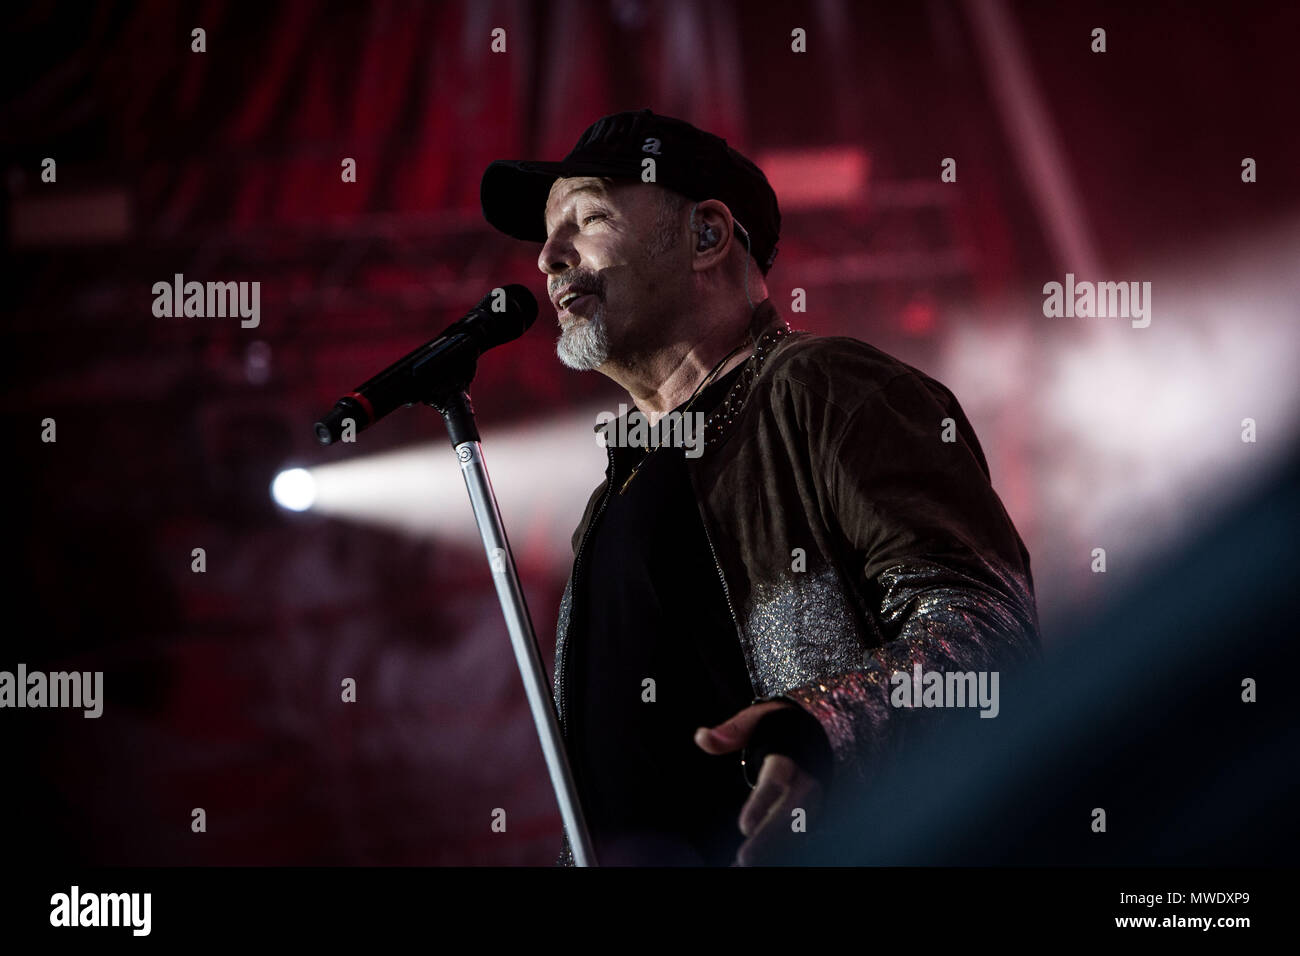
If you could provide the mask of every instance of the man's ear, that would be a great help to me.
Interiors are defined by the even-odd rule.
[[[726,205],[717,200],[705,200],[695,204],[692,210],[691,221],[694,243],[692,249],[694,270],[699,271],[706,270],[726,261],[733,241],[735,241],[734,222]]]

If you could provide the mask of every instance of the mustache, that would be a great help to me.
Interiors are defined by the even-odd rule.
[[[559,290],[575,286],[592,290],[599,296],[603,297],[605,289],[603,279],[596,273],[571,273],[552,283],[548,288],[548,296],[553,299]]]

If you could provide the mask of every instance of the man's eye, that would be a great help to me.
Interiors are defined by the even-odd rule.
[[[582,224],[585,225],[593,220],[605,218],[604,214],[600,213],[595,213],[582,217]]]

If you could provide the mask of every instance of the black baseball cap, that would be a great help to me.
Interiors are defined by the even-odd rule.
[[[569,154],[561,161],[496,160],[487,167],[481,183],[480,196],[484,216],[493,227],[517,239],[540,242],[546,241],[544,214],[549,191],[557,177],[601,176],[642,181],[643,160],[653,158],[656,183],[696,202],[714,198],[724,203],[750,239],[750,252],[765,276],[775,259],[780,227],[780,214],[776,196],[761,169],[723,140],[684,121],[644,109],[606,115],[587,128]]]

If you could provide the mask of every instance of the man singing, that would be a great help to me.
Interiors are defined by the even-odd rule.
[[[608,450],[608,468],[573,536],[574,563],[559,611],[554,686],[556,704],[597,859],[601,864],[745,864],[778,862],[813,831],[829,797],[851,793],[898,743],[906,712],[891,705],[891,676],[900,671],[991,671],[1028,659],[1038,652],[1037,616],[1027,551],[995,492],[976,436],[952,393],[929,376],[860,341],[791,330],[768,295],[765,280],[775,257],[781,219],[775,194],[759,168],[719,138],[682,121],[643,110],[609,115],[592,124],[561,162],[496,161],[485,171],[480,194],[486,220],[511,237],[543,243],[538,260],[561,326],[557,354],[570,369],[599,371],[626,389],[634,409],[596,427]],[[573,862],[566,837],[559,862]]]

